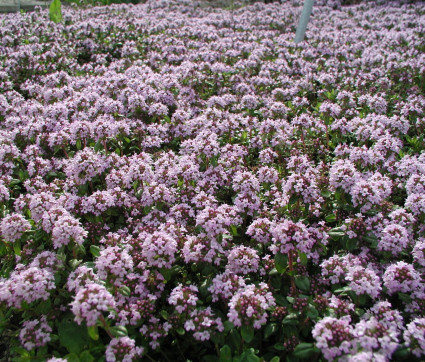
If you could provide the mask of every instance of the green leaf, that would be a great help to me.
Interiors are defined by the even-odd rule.
[[[169,269],[165,268],[161,268],[160,272],[161,274],[164,278],[166,282],[170,281],[172,276],[172,271]]]
[[[255,332],[253,327],[251,326],[243,325],[241,328],[241,335],[244,340],[246,343],[250,343],[254,337]]]
[[[272,362],[280,362],[280,357],[276,356],[274,357],[269,361]]]
[[[346,248],[348,251],[352,251],[356,249],[357,247],[357,241],[356,239],[352,239],[348,238],[348,240],[346,242]]]
[[[238,229],[236,225],[230,225],[230,231],[232,236],[238,236]]]
[[[228,345],[224,345],[220,350],[219,362],[231,362],[232,360],[232,354],[231,349]]]
[[[315,320],[319,317],[319,313],[317,309],[312,305],[309,305],[309,307],[306,314],[310,319]]]
[[[16,255],[20,256],[21,254],[21,245],[19,241],[15,241],[13,244],[13,248],[15,255]]]
[[[178,334],[182,336],[185,335],[185,331],[184,328],[180,327],[181,328],[177,328],[176,331]]]
[[[325,219],[326,222],[331,223],[336,222],[336,215],[334,214],[330,214],[326,216]]]
[[[411,296],[410,295],[405,293],[400,292],[398,293],[397,294],[400,300],[406,303],[410,303],[412,300]]]
[[[295,347],[294,351],[294,355],[299,358],[304,359],[312,357],[312,355],[320,351],[315,347],[313,343],[300,343]]]
[[[131,291],[129,287],[127,286],[123,286],[118,289],[118,290],[120,294],[127,297],[131,295]]]
[[[291,313],[282,320],[282,325],[299,325],[298,317],[295,313]]]
[[[277,271],[282,274],[283,273],[285,272],[287,267],[288,261],[288,256],[284,254],[280,253],[279,253],[275,255],[275,266]]]
[[[260,360],[260,359],[256,354],[254,349],[252,348],[249,349],[244,351],[240,357],[240,361],[243,362],[259,362]]]
[[[161,317],[165,320],[168,320],[169,316],[168,312],[165,310],[161,310],[160,313]]]
[[[277,350],[282,351],[286,350],[286,347],[282,344],[284,343],[276,343],[273,348]]]
[[[224,332],[228,332],[234,328],[234,324],[231,322],[227,320],[223,323],[224,327]]]
[[[277,325],[274,323],[268,323],[264,331],[264,339],[268,339],[271,335],[275,333],[277,329]]]
[[[94,362],[95,360],[95,358],[91,355],[89,351],[86,350],[80,354],[80,361],[83,362]]]
[[[38,305],[35,309],[35,312],[38,314],[48,314],[51,310],[52,306],[51,305],[51,299],[47,299],[46,301],[43,301],[40,303]]]
[[[102,143],[98,141],[95,145],[94,147],[94,151],[97,152],[101,151],[103,148],[103,147]]]
[[[363,240],[369,243],[371,248],[375,249],[376,248],[378,244],[378,240],[376,236],[372,233],[370,233],[363,237]]]
[[[66,348],[70,353],[74,353],[78,354],[86,348],[88,334],[84,326],[77,325],[74,321],[70,320],[62,320],[58,325],[58,332],[60,344]]]
[[[99,339],[99,335],[98,328],[97,326],[89,326],[88,328],[87,326],[87,331],[90,338],[97,341]]]
[[[306,266],[308,263],[308,259],[306,254],[302,252],[298,252],[299,257],[302,265]]]
[[[299,196],[296,194],[292,194],[294,195],[291,195],[289,202],[289,206],[291,206],[296,203],[299,199]]]
[[[298,288],[304,291],[308,291],[310,288],[310,282],[307,276],[295,276],[295,283]]]
[[[337,240],[338,240],[345,235],[345,231],[344,233],[340,228],[332,228],[328,233],[328,234],[332,239]]]
[[[402,347],[400,346],[394,353],[392,356],[394,359],[395,360],[403,360],[407,358],[409,356],[410,352],[408,348]]]
[[[53,0],[51,4],[50,3],[49,14],[50,20],[56,23],[58,23],[62,21],[61,2],[60,0]]]
[[[80,362],[80,360],[77,354],[73,353],[71,353],[67,355],[63,358],[65,358],[67,362]]]
[[[110,328],[110,333],[115,337],[124,337],[128,336],[128,332],[125,326],[115,326]]]
[[[330,191],[326,190],[327,191],[323,191],[322,190],[321,195],[326,198],[330,198],[332,194]]]
[[[90,247],[90,251],[93,256],[95,257],[99,257],[100,255],[100,249],[99,247],[95,245],[91,245]]]

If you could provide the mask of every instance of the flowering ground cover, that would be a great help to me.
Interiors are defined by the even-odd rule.
[[[198,7],[194,1],[151,1],[144,4],[79,9],[64,7],[62,24],[50,22],[47,11],[0,16],[0,235],[0,331],[4,358],[19,361],[266,361],[331,360],[350,361],[423,360],[425,356],[425,73],[425,3],[371,2],[348,6],[316,4],[305,42],[297,46],[292,42],[302,3],[266,4],[258,3],[231,11]]]

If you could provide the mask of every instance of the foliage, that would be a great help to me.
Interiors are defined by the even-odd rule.
[[[122,4],[81,9],[62,7],[62,22],[49,21],[48,11],[3,16],[1,28],[3,51],[0,55],[0,333],[8,348],[2,359],[41,361],[105,361],[126,360],[243,361],[390,360],[422,360],[425,353],[424,321],[425,213],[425,112],[423,38],[420,28],[425,16],[424,4],[360,4],[335,10],[328,4],[318,4],[305,41],[299,47],[292,42],[300,3],[255,4],[231,11],[197,7],[194,2],[152,1],[136,6]]]

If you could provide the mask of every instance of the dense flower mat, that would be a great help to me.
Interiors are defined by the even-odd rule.
[[[259,3],[231,11],[199,7],[195,2],[151,1],[145,4],[80,9],[64,8],[64,23],[52,24],[46,11],[0,16],[0,185],[1,239],[0,322],[3,357],[23,361],[137,361],[296,361],[301,360],[380,361],[425,358],[425,141],[425,3],[374,2],[344,7],[316,4],[305,42],[297,46],[292,42],[302,4],[291,2],[267,5]]]

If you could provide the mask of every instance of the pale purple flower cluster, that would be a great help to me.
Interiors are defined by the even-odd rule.
[[[403,335],[406,345],[410,347],[414,355],[419,358],[425,355],[425,318],[415,318],[411,323],[407,324],[406,329]]]
[[[96,259],[95,265],[97,270],[97,276],[101,279],[107,281],[112,284],[116,286],[121,286],[125,279],[127,275],[132,272],[133,268],[133,260],[129,253],[129,250],[121,248],[118,246],[110,246],[101,251],[99,256]]]
[[[221,318],[215,317],[210,307],[204,309],[196,309],[190,312],[190,313],[184,324],[185,331],[192,331],[194,339],[198,341],[205,341],[210,339],[212,333],[223,332],[224,328]]]
[[[29,221],[25,219],[23,215],[17,213],[13,213],[5,216],[0,223],[0,228],[1,234],[5,241],[12,243],[19,240],[25,232],[31,229],[31,225]]]
[[[186,286],[184,287],[180,284],[172,290],[168,299],[168,303],[175,306],[175,309],[179,314],[188,313],[193,310],[197,303],[198,299],[197,292],[198,294],[198,288],[193,285]]]
[[[400,0],[368,2],[329,0],[316,1],[304,43],[293,46],[293,26],[300,13],[302,1],[247,4],[236,10],[212,9],[187,0],[148,0],[142,4],[81,8],[63,7],[63,22],[54,24],[45,10],[0,16],[0,150],[1,256],[0,307],[11,309],[12,317],[4,322],[22,325],[22,345],[35,348],[59,333],[70,304],[76,323],[102,328],[92,356],[103,348],[107,361],[143,359],[141,342],[153,360],[177,359],[183,338],[188,360],[202,359],[189,344],[201,342],[219,347],[229,325],[224,316],[237,327],[280,329],[264,343],[248,345],[261,359],[271,355],[273,346],[286,346],[285,357],[292,360],[295,344],[314,341],[326,360],[385,361],[395,357],[395,349],[423,358],[423,317],[425,313],[425,159],[423,136],[425,129],[423,30],[425,4]],[[47,351],[58,355],[66,350],[62,338],[49,344]],[[114,328],[127,326],[128,337],[112,337]],[[49,324],[41,316],[50,305]],[[291,337],[291,322],[301,331]]]
[[[260,329],[267,321],[268,316],[267,311],[275,305],[275,301],[272,293],[268,291],[268,285],[262,282],[257,288],[255,285],[248,285],[238,290],[234,296],[230,299],[228,316],[229,320],[235,324],[233,325],[240,326],[245,325],[252,326],[256,329]]]
[[[327,360],[333,360],[342,355],[349,353],[352,349],[352,341],[354,337],[353,328],[350,324],[350,318],[342,318],[340,319],[332,317],[326,317],[317,323],[312,330],[312,334],[316,342],[316,346],[320,349]]]
[[[34,266],[29,266],[31,267],[18,269],[12,272],[9,279],[0,280],[0,301],[5,302],[8,306],[20,309],[24,302],[29,304],[39,300],[47,300],[50,296],[50,292],[55,289],[54,274],[50,268],[41,268]]]
[[[19,338],[23,347],[29,350],[36,348],[45,346],[51,339],[51,335],[52,329],[47,322],[46,316],[42,315],[39,320],[31,320],[25,321],[21,330],[19,334]]]
[[[421,275],[415,270],[413,265],[412,265],[402,261],[390,265],[387,267],[383,276],[383,281],[384,285],[387,289],[390,295],[398,292],[408,293],[418,288],[421,282]]]
[[[252,273],[258,271],[259,265],[259,258],[258,254],[256,250],[248,247],[242,246],[235,246],[230,252],[228,256],[228,263],[226,267],[230,272],[237,274],[247,274]]]
[[[163,268],[171,268],[171,267],[175,260],[177,249],[177,243],[175,239],[170,235],[162,231],[156,231],[151,234],[149,233],[143,233],[139,236],[142,241],[142,247],[141,254],[146,260],[149,265],[154,267]]]
[[[71,304],[72,311],[75,316],[75,321],[79,324],[85,322],[87,326],[94,326],[103,313],[108,311],[111,309],[115,309],[116,303],[112,295],[104,286],[90,282],[86,287],[79,289],[75,296],[74,300]]]
[[[148,324],[144,324],[140,329],[141,335],[149,340],[149,344],[152,349],[157,349],[160,345],[160,339],[168,335],[169,330],[172,328],[171,324],[167,322],[161,323],[159,319],[153,316],[149,318]]]
[[[244,288],[246,285],[245,281],[242,277],[227,270],[221,274],[217,274],[212,281],[212,284],[209,288],[209,290],[212,294],[212,299],[214,302],[220,300],[227,302],[233,297],[238,290]]]
[[[131,362],[139,360],[143,352],[143,347],[137,347],[134,340],[126,336],[126,337],[113,338],[108,345],[105,352],[105,357],[107,362],[115,362],[119,361],[126,362]]]
[[[310,251],[315,242],[313,238],[312,239],[306,226],[301,222],[294,223],[292,220],[284,219],[273,223],[271,227],[272,240],[272,244],[269,249],[275,254],[279,253],[286,254],[290,251],[297,250],[307,253]]]
[[[70,243],[74,243],[78,245],[82,245],[83,244],[88,233],[81,225],[81,223],[75,218],[69,215],[63,215],[58,218],[54,225],[52,229],[52,235],[53,247],[57,249]]]

